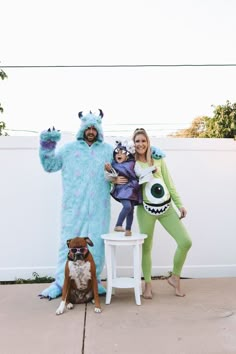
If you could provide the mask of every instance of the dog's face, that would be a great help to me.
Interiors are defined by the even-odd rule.
[[[93,242],[87,237],[81,238],[83,237],[75,237],[75,238],[68,240],[67,241],[67,245],[69,249],[68,256],[68,260],[74,261],[81,260],[85,260],[87,256],[89,253],[88,245],[93,246]]]

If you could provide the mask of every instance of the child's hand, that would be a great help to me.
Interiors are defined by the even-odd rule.
[[[156,166],[155,168],[152,172],[153,174],[157,172],[158,172],[158,168]]]
[[[110,172],[111,171],[111,167],[112,168],[110,163],[105,163],[104,167],[107,172]]]
[[[187,210],[183,207],[182,207],[179,209],[180,213],[179,219],[185,218],[187,214]]]

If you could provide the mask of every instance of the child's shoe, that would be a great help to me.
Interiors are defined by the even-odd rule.
[[[124,235],[127,236],[132,236],[132,234],[131,230],[126,230]]]
[[[124,232],[125,231],[123,227],[121,226],[115,226],[114,231],[120,232]]]

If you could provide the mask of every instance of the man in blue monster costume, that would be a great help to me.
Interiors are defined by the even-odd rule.
[[[68,249],[66,241],[71,238],[78,236],[84,237],[87,236],[91,239],[94,245],[91,249],[96,266],[99,294],[104,294],[106,291],[101,282],[101,275],[104,265],[104,244],[101,235],[109,232],[110,214],[110,184],[104,177],[104,163],[112,160],[113,152],[112,146],[104,142],[102,124],[103,112],[99,109],[99,116],[91,113],[84,116],[82,112],[78,113],[81,120],[81,126],[76,136],[76,141],[65,144],[56,152],[56,145],[61,137],[61,133],[53,128],[42,132],[40,136],[40,157],[42,165],[45,171],[50,172],[55,172],[61,170],[63,186],[62,217],[62,226],[58,262],[56,272],[55,281],[39,295],[46,298],[52,299],[61,295],[64,278],[64,268],[67,257]]]
[[[91,113],[84,115],[81,111],[78,116],[81,120],[81,126],[76,136],[76,140],[66,144],[56,151],[56,146],[61,137],[60,132],[54,128],[43,131],[40,135],[40,159],[44,170],[51,173],[61,170],[62,178],[63,192],[61,224],[61,234],[57,267],[56,272],[55,281],[40,294],[40,298],[47,298],[52,299],[61,295],[64,278],[64,270],[68,251],[67,240],[77,236],[83,237],[88,236],[92,241],[94,245],[90,250],[94,258],[98,282],[98,290],[100,295],[105,294],[106,290],[101,283],[101,275],[104,265],[104,242],[101,238],[101,235],[109,232],[110,216],[110,184],[104,177],[104,164],[109,161],[112,162],[113,152],[113,147],[105,142],[102,127],[103,112],[100,109],[98,115]],[[127,183],[127,179],[122,176],[117,176],[115,183],[120,184]],[[163,153],[156,149],[152,149],[152,157],[157,158]]]

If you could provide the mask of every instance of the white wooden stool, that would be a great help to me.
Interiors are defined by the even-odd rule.
[[[114,233],[110,233],[100,236],[104,239],[105,245],[105,253],[107,276],[107,283],[106,304],[110,304],[111,300],[112,292],[112,288],[134,288],[135,296],[135,300],[137,305],[141,305],[140,297],[142,293],[141,286],[141,265],[142,245],[147,235],[144,234],[134,233],[130,236],[124,236],[124,232],[115,232]],[[133,252],[133,277],[117,277],[116,266],[116,246],[132,246]]]

